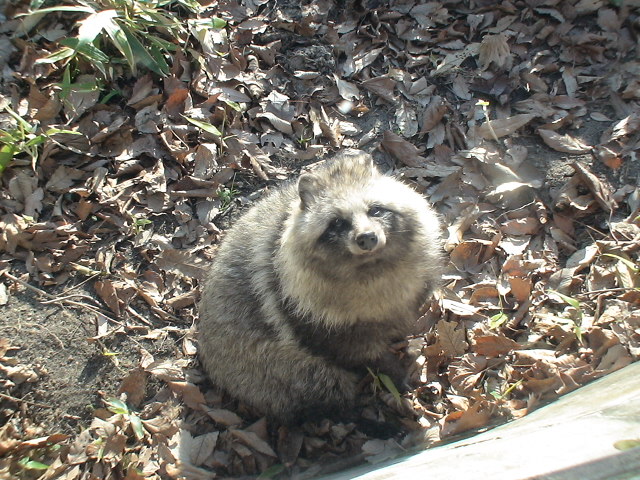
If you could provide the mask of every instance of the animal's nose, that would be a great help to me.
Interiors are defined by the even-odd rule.
[[[369,251],[374,249],[378,243],[378,239],[377,235],[373,232],[367,232],[359,234],[356,238],[356,242],[359,248]]]

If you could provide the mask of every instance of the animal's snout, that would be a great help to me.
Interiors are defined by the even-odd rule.
[[[359,248],[363,250],[370,251],[376,247],[378,243],[378,237],[375,232],[367,232],[359,234],[356,238],[356,242]]]

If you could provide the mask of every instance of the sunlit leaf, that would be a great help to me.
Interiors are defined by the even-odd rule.
[[[24,468],[34,470],[47,470],[50,466],[43,463],[37,461],[31,460],[27,457],[21,459],[18,463]]]
[[[78,39],[74,37],[75,38],[69,38],[63,39],[60,43],[65,46],[82,54],[92,61],[103,63],[108,63],[110,59],[106,54],[92,44],[81,44]]]
[[[35,64],[41,64],[54,63],[61,60],[71,57],[75,55],[75,50],[67,47],[65,47],[47,56],[47,57],[36,60]]]
[[[118,16],[117,10],[110,9],[112,10],[104,10],[93,14],[79,22],[80,26],[78,30],[78,34],[77,38],[78,42],[78,47],[91,43],[97,37],[107,24],[111,24],[114,18]]]
[[[200,121],[190,117],[184,116],[185,119],[191,123],[197,126],[203,130],[207,132],[217,136],[222,137],[222,134],[216,127],[209,123]]]
[[[379,373],[378,376],[381,382],[393,396],[397,402],[401,402],[401,396],[397,388],[390,377],[383,373]]]
[[[141,420],[138,416],[134,414],[130,414],[129,417],[130,422],[135,435],[138,440],[143,440],[145,433],[144,428]]]
[[[3,145],[0,149],[0,175],[5,170],[12,160],[14,156],[18,149],[13,145]]]
[[[144,47],[133,32],[127,27],[121,26],[122,30],[127,39],[132,51],[134,60],[134,64],[130,64],[130,68],[134,69],[136,64],[140,64],[146,67],[152,71],[160,75],[164,75],[168,74],[168,68],[164,62],[164,65],[158,63],[154,57],[149,53],[148,49]]]
[[[126,403],[116,398],[105,399],[105,401],[108,410],[114,413],[119,414],[127,415],[130,413],[128,407]]]

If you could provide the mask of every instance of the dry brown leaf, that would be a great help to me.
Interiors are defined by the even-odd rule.
[[[441,97],[436,95],[431,100],[428,106],[424,111],[422,117],[422,126],[419,133],[423,135],[435,128],[441,121],[448,108]]]
[[[487,358],[481,354],[464,354],[461,359],[451,363],[447,370],[447,375],[455,393],[459,395],[472,395],[483,375],[487,366]]]
[[[189,407],[195,410],[201,410],[206,405],[206,401],[199,387],[189,382],[179,381],[168,381],[167,383],[172,391],[182,396],[182,398]]]
[[[346,81],[341,79],[335,74],[333,76],[337,86],[340,95],[343,99],[351,101],[357,101],[360,97],[360,93],[358,87],[352,83]]]
[[[580,0],[574,6],[576,13],[580,15],[584,15],[595,12],[601,10],[604,6],[604,0]]]
[[[475,353],[489,357],[498,357],[507,353],[513,350],[518,350],[522,348],[522,346],[516,342],[502,335],[481,335],[473,338],[472,349]]]
[[[280,460],[285,466],[289,467],[295,463],[299,456],[306,436],[297,428],[290,428],[283,426],[279,428],[278,433],[277,452]]]
[[[455,412],[450,414],[445,417],[442,428],[441,433],[442,438],[448,437],[458,433],[486,426],[491,418],[491,413],[484,402],[476,402],[463,412]]]
[[[232,435],[249,447],[260,453],[276,458],[277,456],[276,454],[266,441],[262,440],[256,433],[249,431],[243,430],[231,429],[230,431]]]
[[[608,146],[599,145],[594,148],[594,155],[601,161],[610,168],[615,169],[621,168],[623,161],[619,154],[607,147]]]
[[[44,187],[50,191],[62,193],[66,192],[74,183],[85,175],[85,172],[74,168],[63,166],[59,166],[54,172]]]
[[[106,437],[106,440],[100,451],[99,456],[106,460],[120,462],[125,452],[126,444],[128,439],[126,435],[119,433],[115,433]]]
[[[32,118],[41,122],[50,122],[54,120],[60,111],[62,104],[59,98],[54,91],[47,92],[48,96],[40,92],[34,84],[31,84],[28,99],[30,111]]]
[[[528,300],[532,290],[532,282],[530,278],[525,278],[513,276],[509,276],[508,280],[511,292],[516,301],[521,302],[525,302]]]
[[[501,225],[501,231],[508,235],[532,235],[538,232],[541,226],[537,218],[531,217],[526,217],[524,218],[513,219],[505,222]]]
[[[117,317],[121,316],[123,307],[122,303],[118,297],[114,283],[110,280],[104,280],[94,282],[94,288],[99,297],[102,299],[109,308]]]
[[[611,191],[608,187],[592,173],[591,173],[587,167],[579,162],[575,162],[570,165],[575,171],[577,176],[581,179],[582,183],[586,185],[589,189],[598,203],[605,211],[610,212],[616,208],[616,204]]]
[[[15,447],[15,451],[21,451],[19,450],[29,449],[42,448],[54,445],[62,442],[70,438],[70,435],[64,434],[59,433],[37,438],[27,440],[19,442]],[[0,447],[0,451],[3,449]]]
[[[210,408],[205,406],[204,409],[205,413],[214,420],[217,424],[227,427],[238,425],[242,424],[242,419],[238,415],[233,412],[229,410],[216,408]]]
[[[190,463],[195,466],[200,466],[212,455],[217,443],[220,432],[216,431],[194,437],[189,444],[190,447],[189,452]]]
[[[446,355],[450,357],[458,357],[463,355],[468,348],[465,332],[463,327],[459,328],[459,324],[456,322],[449,322],[444,320],[440,320],[437,325],[437,331],[439,343],[440,346]]]
[[[363,81],[361,84],[364,88],[390,102],[394,104],[397,99],[394,93],[396,85],[396,81],[388,76],[381,76],[379,77],[374,77]]]
[[[479,63],[482,70],[487,70],[492,62],[498,70],[508,66],[511,62],[511,54],[507,39],[504,35],[499,34],[497,35],[486,35],[482,40],[479,47]]]
[[[163,110],[170,118],[177,119],[185,112],[185,107],[188,107],[192,102],[190,99],[189,90],[186,88],[178,88],[172,91],[164,105]]]
[[[620,140],[637,131],[640,127],[640,114],[634,113],[617,122],[614,126],[603,133],[601,140],[601,144],[607,144],[616,140]]]
[[[488,260],[493,254],[495,247],[493,242],[485,240],[468,240],[457,245],[450,253],[450,261],[458,270],[468,272],[477,272],[482,264]]]
[[[163,270],[168,271],[190,278],[203,279],[207,271],[208,263],[196,256],[186,251],[182,251],[175,249],[169,248],[162,251],[156,260],[156,265]]]
[[[502,119],[489,120],[478,127],[476,132],[484,138],[488,140],[505,136],[512,134],[535,118],[535,115],[531,114],[520,114]]]
[[[374,464],[386,461],[398,457],[405,450],[393,439],[381,440],[383,439],[373,439],[367,441],[362,447],[362,452],[368,462]]]
[[[592,149],[592,147],[584,143],[580,140],[567,134],[566,135],[562,135],[550,130],[539,129],[538,132],[543,141],[550,147],[555,150],[560,152],[572,154],[580,154],[589,153]]]
[[[131,96],[127,102],[127,105],[133,105],[144,100],[158,91],[158,89],[154,87],[153,81],[151,76],[152,75],[148,74],[139,78],[138,78],[136,82],[133,87]]]
[[[409,138],[415,135],[418,130],[418,124],[416,112],[407,102],[402,101],[396,110],[395,121],[400,131],[404,137]]]
[[[421,150],[414,145],[391,131],[388,130],[383,133],[383,138],[381,145],[389,154],[402,163],[410,167],[420,167],[426,160],[424,157],[420,156]]]
[[[123,380],[117,392],[118,394],[125,393],[127,394],[127,403],[136,408],[138,408],[144,399],[148,374],[142,368],[136,368],[131,371]]]
[[[443,60],[439,62],[435,70],[432,74],[436,76],[444,75],[456,69],[469,57],[477,55],[479,51],[479,43],[470,43],[462,49],[463,50],[447,54]]]

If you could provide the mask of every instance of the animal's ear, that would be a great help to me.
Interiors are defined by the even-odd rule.
[[[373,159],[371,155],[363,153],[357,154],[359,155],[354,156],[354,160],[358,162],[369,169],[377,171],[377,167],[376,169]]]
[[[298,182],[298,191],[301,202],[301,207],[306,210],[315,200],[319,195],[321,188],[321,181],[317,176],[311,173],[307,173],[300,176]]]
[[[364,152],[356,151],[356,153],[351,153],[347,158],[356,166],[358,172],[362,174],[369,175],[374,177],[380,174],[379,170],[375,164],[372,156]]]

